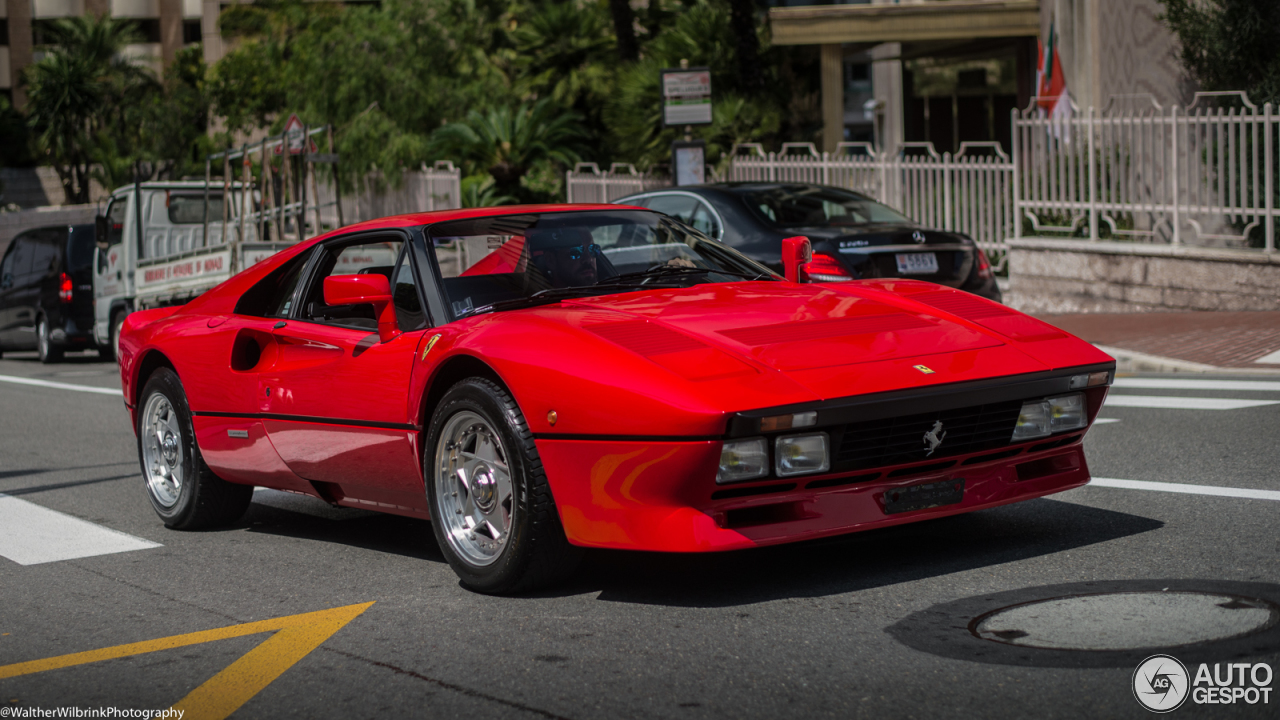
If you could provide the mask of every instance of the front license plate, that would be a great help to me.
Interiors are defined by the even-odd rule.
[[[922,274],[936,274],[940,270],[935,253],[929,252],[920,253],[903,253],[895,255],[898,272],[903,275]]]
[[[956,478],[949,480],[903,487],[887,490],[883,497],[886,515],[954,504],[962,502],[965,479]]]

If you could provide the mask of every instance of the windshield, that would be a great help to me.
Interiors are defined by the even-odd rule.
[[[570,298],[626,292],[663,287],[686,287],[697,284],[780,279],[769,270],[671,218],[647,211],[620,210],[510,215],[451,221],[428,229],[452,314],[455,318]]]
[[[811,228],[849,226],[872,223],[897,223],[914,224],[910,219],[883,205],[858,194],[836,188],[808,185],[783,185],[744,192],[744,200],[751,209],[775,228]]]

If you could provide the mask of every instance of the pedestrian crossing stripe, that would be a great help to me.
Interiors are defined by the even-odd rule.
[[[113,659],[267,632],[274,634],[173,705],[173,709],[182,711],[182,720],[223,720],[344,626],[375,603],[365,603],[202,631],[13,664],[0,667],[0,680]]]

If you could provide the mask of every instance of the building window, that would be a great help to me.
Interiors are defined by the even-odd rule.
[[[161,42],[160,22],[159,19],[142,19],[137,21],[137,30],[144,43],[156,44]]]
[[[9,46],[9,36],[8,31],[7,18],[0,18],[0,46]]]
[[[202,39],[201,20],[189,20],[183,22],[183,44],[191,44],[201,42]]]

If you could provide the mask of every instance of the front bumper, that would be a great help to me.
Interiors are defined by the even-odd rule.
[[[805,540],[959,514],[1039,497],[1085,485],[1090,477],[1081,444],[1084,430],[1047,442],[1031,442],[990,452],[951,456],[945,469],[933,462],[719,486],[714,483],[722,442],[648,442],[539,439],[536,443],[569,541],[580,546],[672,552],[703,552],[731,550]],[[908,486],[962,478],[964,482],[963,500],[955,504],[891,514],[885,511],[885,492]]]

